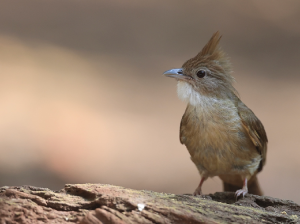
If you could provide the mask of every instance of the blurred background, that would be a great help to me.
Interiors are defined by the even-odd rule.
[[[300,2],[296,0],[243,1],[233,0],[225,1],[183,1],[175,0],[157,1],[122,0],[100,1],[60,0],[42,1],[38,0],[0,1],[0,185],[34,185],[57,190],[63,188],[65,183],[104,183],[133,188],[175,193],[192,193],[198,184],[200,177],[185,147],[179,143],[179,124],[186,105],[177,98],[175,80],[163,77],[162,73],[167,70],[180,67],[185,61],[198,53],[214,32],[219,30],[223,36],[221,45],[231,58],[237,88],[244,103],[252,109],[265,126],[269,140],[267,163],[263,171],[258,177],[266,195],[300,202],[300,177],[300,131]],[[216,177],[205,182],[203,190],[205,194],[222,190],[221,181]]]

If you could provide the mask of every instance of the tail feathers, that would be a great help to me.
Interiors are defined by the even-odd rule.
[[[252,178],[248,184],[248,192],[249,194],[253,194],[261,196],[263,195],[263,193],[260,187],[257,177],[256,176]],[[231,192],[235,192],[240,189],[242,188],[242,186],[238,187],[238,186],[233,185],[223,182],[223,187],[224,191]]]

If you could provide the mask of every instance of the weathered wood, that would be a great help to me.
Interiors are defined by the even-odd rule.
[[[226,192],[212,194],[199,197],[188,195],[180,195],[134,190],[116,186],[101,184],[67,184],[64,189],[55,192],[48,189],[29,186],[13,187],[4,187],[0,188],[0,224],[13,223],[57,223],[104,224],[110,223],[117,224],[137,223],[141,224],[176,223],[189,223],[191,224],[210,223],[300,223],[299,219],[300,215],[300,205],[288,200],[283,200],[265,196],[247,195],[243,198],[235,202],[234,193]]]

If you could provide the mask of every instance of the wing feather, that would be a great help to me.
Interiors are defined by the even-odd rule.
[[[263,166],[264,166],[266,161],[267,145],[268,140],[267,137],[263,124],[261,122],[251,110],[239,99],[238,100],[237,105],[238,111],[238,113],[242,121],[243,126],[247,132],[251,140],[260,154],[262,155],[262,161],[258,171],[261,171]]]
[[[186,140],[185,134],[184,134],[187,122],[187,117],[185,112],[184,115],[182,117],[180,125],[180,134],[179,136],[181,144],[185,144],[185,140]]]

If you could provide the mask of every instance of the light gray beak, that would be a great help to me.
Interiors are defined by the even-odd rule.
[[[178,80],[184,80],[186,81],[191,79],[192,78],[183,74],[182,68],[178,69],[172,69],[165,72],[162,74],[168,77],[174,78]]]

